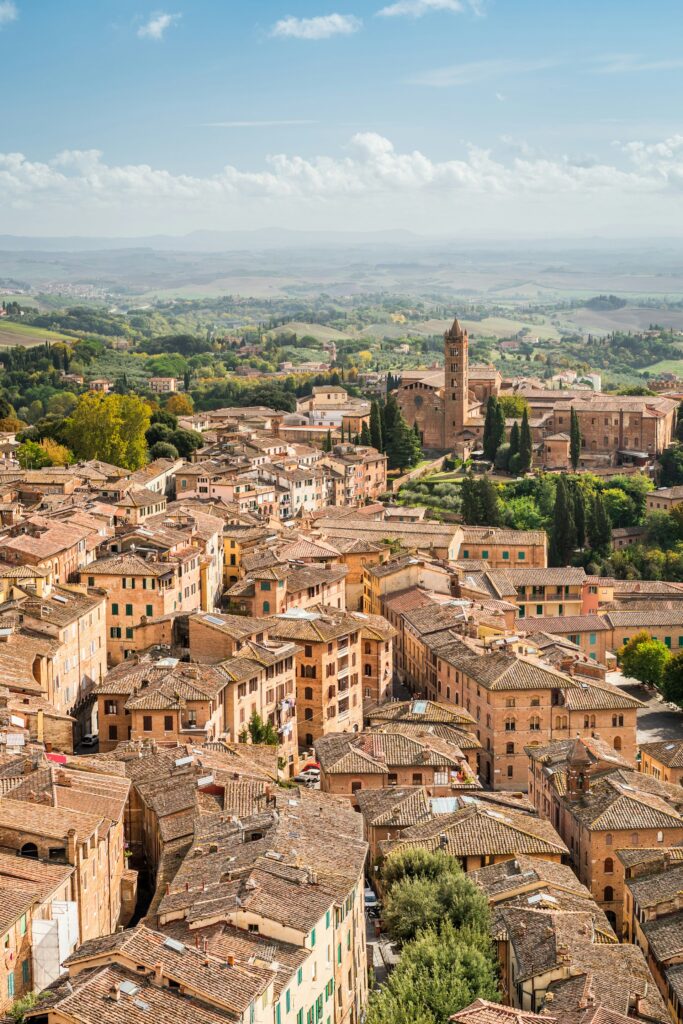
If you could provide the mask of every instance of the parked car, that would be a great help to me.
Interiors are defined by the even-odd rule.
[[[310,785],[320,784],[320,768],[308,767],[294,777],[294,781]]]
[[[80,745],[84,747],[92,747],[98,744],[98,736],[91,734],[86,734],[82,737]]]
[[[374,917],[379,916],[379,902],[373,889],[368,885],[364,890],[364,902],[365,910],[369,916]]]

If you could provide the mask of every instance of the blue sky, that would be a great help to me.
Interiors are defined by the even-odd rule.
[[[466,238],[521,235],[613,234],[617,236],[683,234],[683,56],[680,49],[683,7],[679,2],[628,0],[328,0],[165,0],[158,6],[131,0],[0,0],[0,94],[3,98],[0,146],[0,234],[172,234],[207,228],[406,228],[426,234],[461,234]]]

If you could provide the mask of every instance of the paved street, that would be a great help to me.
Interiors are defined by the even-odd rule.
[[[683,712],[672,707],[648,690],[635,680],[631,679],[626,679],[619,673],[615,672],[608,675],[608,680],[617,685],[626,693],[638,699],[646,705],[643,709],[639,710],[637,718],[637,734],[639,743],[652,742],[667,740],[683,740]]]

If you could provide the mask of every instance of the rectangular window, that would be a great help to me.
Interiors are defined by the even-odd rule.
[[[503,550],[502,555],[503,560],[509,560],[509,551],[504,551]]]
[[[285,1001],[286,1013],[289,1013],[291,1008],[291,994],[289,988],[285,994]]]
[[[543,612],[543,606],[541,605],[536,605],[536,615],[538,616],[542,616]]]
[[[145,613],[147,617],[152,617],[153,615],[153,606],[147,603],[146,607],[146,611]]]
[[[88,586],[90,587],[94,587],[95,585],[95,581],[93,577],[89,577],[88,580]]]
[[[111,607],[111,611],[112,615],[117,616],[119,613],[119,608],[118,603],[112,603]]]
[[[173,731],[173,717],[169,715],[164,715],[164,727],[165,731]]]
[[[144,715],[143,718],[143,730],[147,732],[152,732],[152,715]]]
[[[27,929],[27,920],[26,915],[22,915],[20,919],[20,932],[21,936],[25,936]]]
[[[22,983],[24,987],[28,986],[30,979],[30,961],[26,958],[22,963]]]
[[[518,560],[525,560],[527,554],[523,551],[519,551],[517,555]]]
[[[669,636],[665,636],[664,639],[664,643],[666,647],[670,649],[672,645],[672,638]]]
[[[316,931],[314,927],[311,932],[311,948],[314,948],[316,943]]]
[[[121,627],[110,627],[110,639],[120,639],[122,634],[121,633]]]
[[[301,1008],[297,1013],[297,1024],[303,1024],[303,1008]]]
[[[126,604],[125,607],[125,612],[126,616],[132,616],[133,614],[133,608],[132,604]]]
[[[326,928],[330,928],[331,918],[331,913],[329,909],[326,913]]]
[[[469,552],[466,548],[462,553],[462,558],[465,559],[469,559]]]
[[[489,556],[489,554],[488,550],[483,550],[481,554],[482,561],[483,560],[488,560]]]
[[[275,1024],[281,1024],[281,1015],[280,1004],[278,1001],[275,1008]]]
[[[301,985],[303,980],[303,970],[301,967],[298,969],[297,976],[297,982],[300,986]]]
[[[109,740],[117,740],[118,737],[117,732],[117,725],[109,725]]]
[[[260,587],[261,591],[270,591],[271,587],[270,581],[262,581]]]
[[[125,631],[125,635],[126,639],[132,639],[133,637],[133,632],[134,632],[132,627],[126,627]]]
[[[589,643],[592,645],[596,644],[596,634],[594,633],[590,633],[589,636]]]
[[[13,998],[15,989],[14,986],[14,977],[13,973],[9,973],[7,979],[7,992],[9,998]]]

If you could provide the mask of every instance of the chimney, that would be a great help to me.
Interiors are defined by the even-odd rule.
[[[154,964],[154,983],[159,986],[163,985],[162,984],[162,980],[163,968],[161,962]]]
[[[66,852],[67,862],[72,865],[75,865],[76,861],[76,830],[72,827],[67,833],[66,841],[67,840]]]
[[[233,967],[235,963],[235,958],[233,954],[228,954],[227,959],[227,964],[229,967]]]
[[[113,985],[110,989],[110,997],[112,1001],[116,1002],[120,1002],[120,992],[118,983]]]

